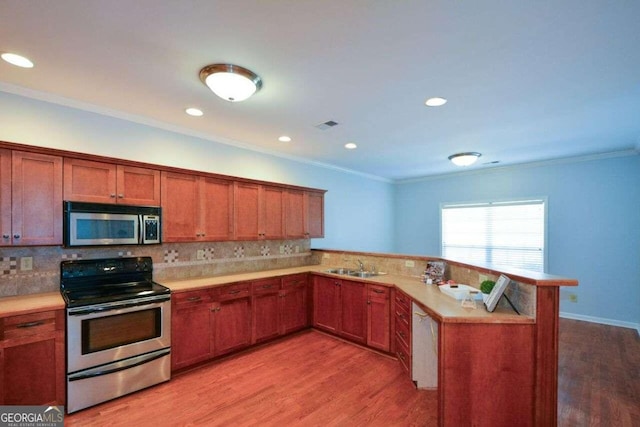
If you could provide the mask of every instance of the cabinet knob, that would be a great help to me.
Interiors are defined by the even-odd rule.
[[[124,195],[122,194],[118,194],[118,198],[123,199],[124,197]]]
[[[110,198],[116,198],[116,194],[110,194]]]
[[[14,234],[13,237],[15,239],[19,239],[21,237],[20,234]]]
[[[369,299],[367,302],[368,305],[371,305],[371,301]]]
[[[10,235],[8,234],[4,234],[1,236],[5,239],[11,238],[10,237]]]

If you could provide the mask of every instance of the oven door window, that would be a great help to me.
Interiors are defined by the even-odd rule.
[[[162,312],[161,308],[154,308],[121,314],[82,320],[82,354],[87,354],[110,349],[143,341],[160,337],[162,333],[161,329],[162,325]]]

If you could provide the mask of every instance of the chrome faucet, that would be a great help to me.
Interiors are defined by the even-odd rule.
[[[358,259],[356,260],[359,265],[359,270],[362,272],[366,271],[365,270],[365,268],[363,262],[360,260]]]

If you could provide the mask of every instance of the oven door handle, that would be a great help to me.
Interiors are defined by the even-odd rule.
[[[77,316],[90,314],[122,309],[155,304],[171,300],[169,296],[165,297],[152,300],[147,300],[139,302],[135,302],[122,304],[117,304],[108,306],[96,307],[92,307],[82,310],[68,310],[68,314],[71,316]]]
[[[166,348],[161,350],[156,351],[106,365],[67,375],[69,382],[92,378],[98,377],[114,373],[128,369],[145,364],[170,354],[170,348]]]

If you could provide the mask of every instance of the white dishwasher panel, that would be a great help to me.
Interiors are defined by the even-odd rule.
[[[413,316],[412,323],[412,378],[416,383],[417,387],[421,389],[437,389],[438,379],[438,323],[430,317],[413,302],[412,307]]]

